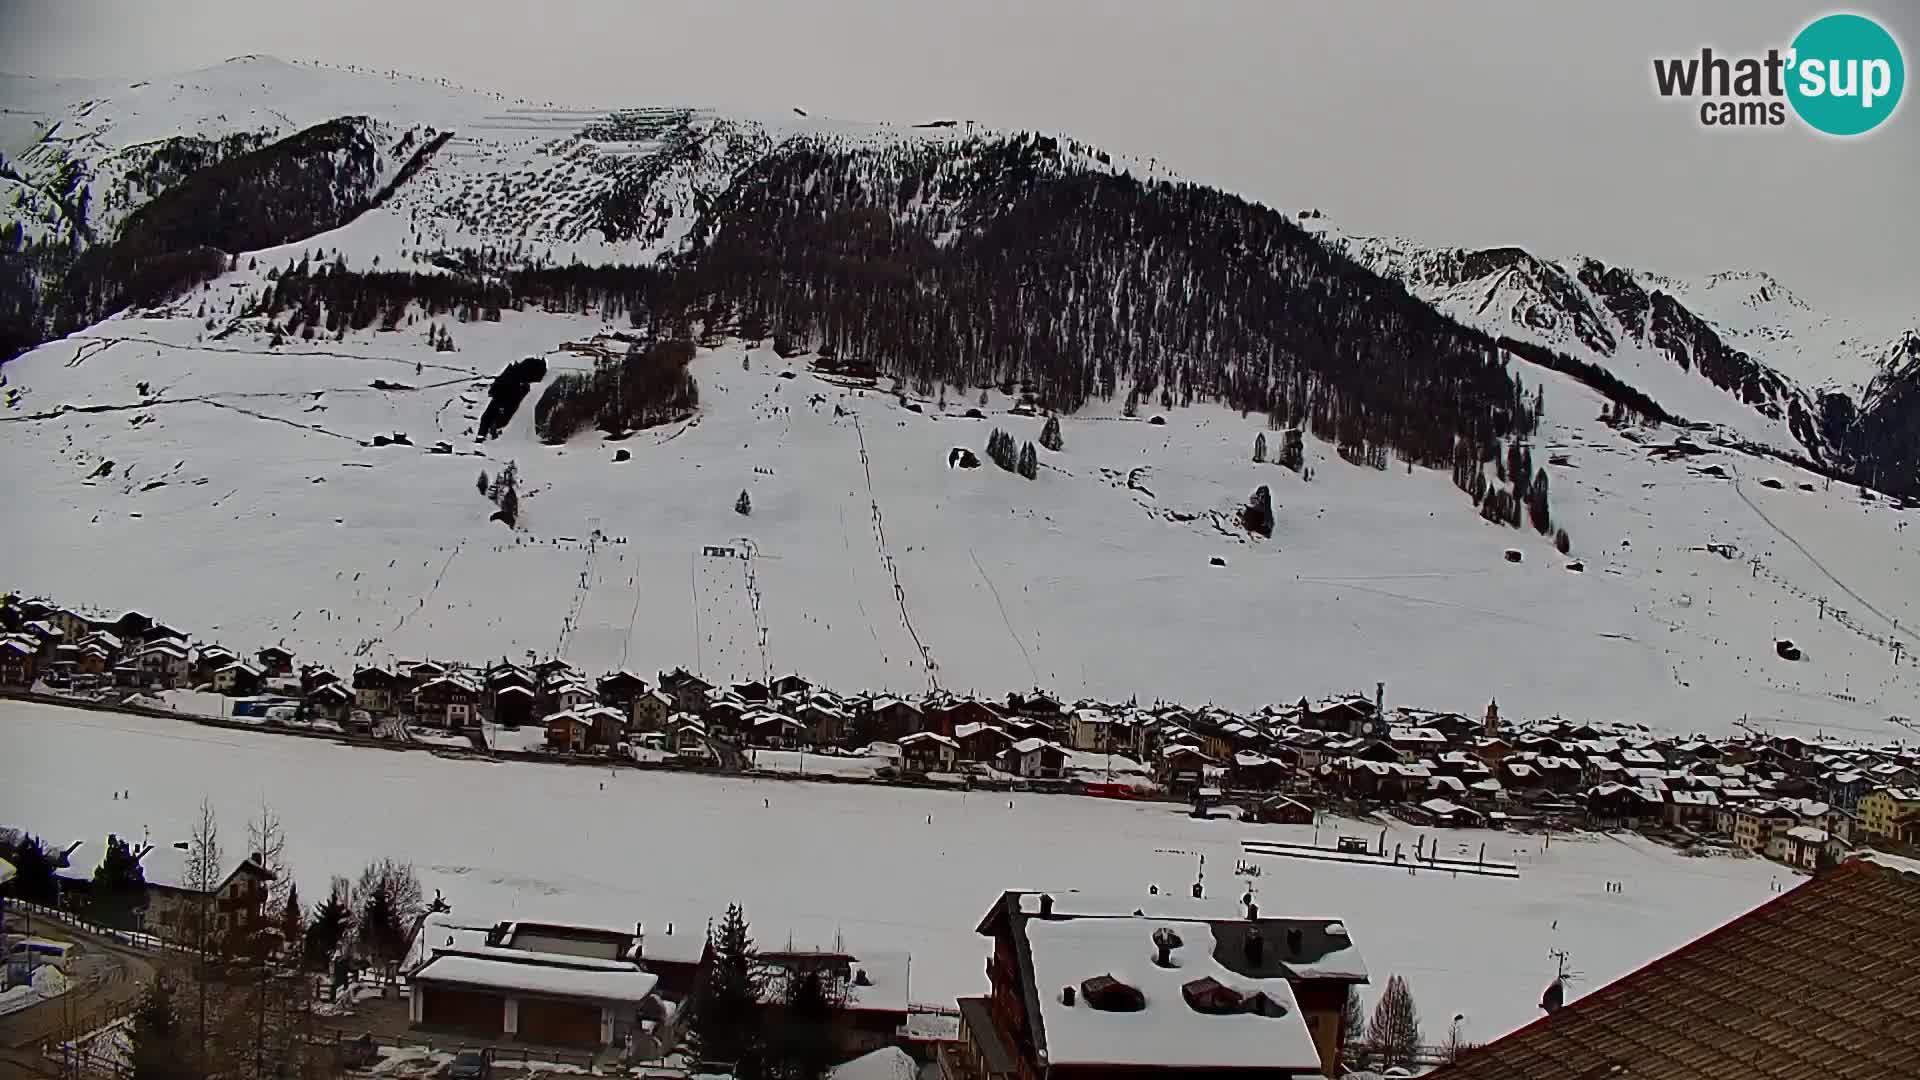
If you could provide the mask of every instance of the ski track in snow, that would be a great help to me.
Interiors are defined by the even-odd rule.
[[[1866,610],[1912,625],[1920,607],[1915,538],[1894,506],[1797,485],[1814,479],[1769,461],[1786,488],[1746,490],[1696,471],[1736,453],[1658,462],[1647,451],[1673,432],[1620,433],[1595,422],[1600,403],[1576,383],[1551,380],[1534,459],[1552,456],[1553,510],[1587,572],[1569,573],[1544,536],[1485,524],[1442,473],[1356,468],[1309,438],[1313,482],[1247,454],[1264,420],[1205,405],[1167,410],[1163,426],[1121,418],[1110,403],[1062,419],[1066,443],[1036,480],[945,463],[952,446],[980,447],[989,428],[1040,425],[991,393],[984,422],[813,377],[796,361],[732,345],[694,359],[703,407],[689,422],[612,444],[588,433],[559,448],[540,443],[525,405],[498,439],[439,455],[422,446],[438,412],[471,393],[472,371],[402,392],[372,392],[371,381],[432,352],[416,334],[357,333],[319,349],[228,341],[207,352],[191,319],[123,318],[27,354],[6,367],[23,400],[0,426],[4,495],[35,510],[10,537],[9,587],[105,609],[139,608],[239,649],[276,639],[293,611],[326,612],[283,630],[300,660],[339,665],[423,655],[477,661],[556,646],[585,669],[701,667],[711,679],[794,669],[839,690],[924,691],[936,641],[939,684],[998,696],[1046,671],[1056,693],[1247,707],[1387,684],[1393,701],[1476,714],[1493,697],[1515,716],[1560,715],[1710,732],[1734,730],[1743,715],[1799,731],[1892,739],[1920,688],[1911,655],[1893,664],[1885,636],[1820,613],[1815,597],[1835,588],[1821,567],[1882,567]],[[508,312],[501,322],[463,324],[460,357],[482,374],[607,328],[595,316]],[[495,507],[472,490],[473,460],[519,463],[525,518],[519,531],[486,520]],[[1280,519],[1274,540],[1255,543],[1221,524],[1259,483],[1272,487]],[[186,384],[204,408],[127,404],[137,384]],[[692,558],[690,593],[628,596],[596,585],[672,580]],[[699,558],[703,545],[744,546],[758,553],[751,569]],[[1767,575],[1703,550],[1712,541],[1765,561]],[[1772,655],[1775,638],[1792,637],[1812,659],[1795,665]],[[326,403],[325,435],[301,419],[316,392]],[[101,337],[171,343],[172,348],[98,347]],[[742,487],[759,495],[750,518],[732,512]],[[866,548],[851,542],[856,516],[871,524]],[[212,287],[258,287],[246,270]],[[366,445],[399,432],[415,445]]]

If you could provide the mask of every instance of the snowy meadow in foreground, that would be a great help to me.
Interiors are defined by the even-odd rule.
[[[1315,829],[1191,820],[1177,804],[819,784],[452,759],[10,701],[0,704],[0,822],[66,841],[116,832],[167,843],[183,839],[201,797],[212,800],[227,846],[243,844],[245,818],[267,802],[286,823],[301,896],[321,897],[332,874],[355,874],[368,860],[388,856],[414,861],[428,890],[440,890],[462,920],[542,919],[658,929],[670,920],[696,934],[731,901],[744,904],[759,941],[911,952],[911,1000],[937,1003],[984,989],[985,944],[973,927],[1004,888],[1075,890],[1144,903],[1150,887],[1184,895],[1204,854],[1208,896],[1239,898],[1251,883],[1263,913],[1343,918],[1380,986],[1394,972],[1407,977],[1435,1036],[1460,1012],[1473,1039],[1487,1039],[1532,1019],[1559,949],[1569,952],[1582,994],[1727,921],[1795,880],[1787,870],[1757,859],[1683,858],[1634,836],[1557,839],[1466,831],[1436,833],[1442,852],[1519,861],[1518,881],[1263,858],[1257,879],[1234,875],[1242,839],[1312,840]],[[1379,825],[1326,821],[1319,839],[1337,831],[1377,837]],[[1414,846],[1421,831],[1394,825],[1389,842]],[[110,799],[114,789],[132,791],[130,803]]]

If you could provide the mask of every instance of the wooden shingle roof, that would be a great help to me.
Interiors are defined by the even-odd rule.
[[[1546,1017],[1542,1018],[1431,1074],[1435,1080],[1569,1080],[1588,1077],[1627,1080],[1875,1080],[1911,1075],[1920,1057],[1920,874],[1854,859]]]

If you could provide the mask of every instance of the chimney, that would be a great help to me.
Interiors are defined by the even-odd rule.
[[[644,955],[644,944],[645,930],[644,921],[636,922],[636,927],[632,952],[636,960]]]
[[[1259,917],[1259,909],[1256,901],[1249,900],[1247,904],[1247,914],[1246,916],[1249,921],[1256,921]]]
[[[1298,958],[1304,950],[1304,935],[1302,930],[1296,926],[1287,929],[1285,934],[1287,949],[1290,957]]]
[[[1258,928],[1250,927],[1245,937],[1243,946],[1244,956],[1247,963],[1252,969],[1257,969],[1264,963],[1264,936]]]
[[[1047,918],[1051,917],[1053,913],[1054,901],[1050,894],[1042,894],[1040,897],[1040,914],[1042,918]],[[1070,1000],[1066,1003],[1071,1004]]]
[[[1075,1004],[1076,991],[1072,985],[1062,987],[1060,998],[1063,1005],[1071,1007]]]

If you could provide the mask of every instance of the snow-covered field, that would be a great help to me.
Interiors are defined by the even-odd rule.
[[[1147,891],[1185,893],[1204,854],[1208,895],[1229,906],[1253,883],[1262,912],[1344,918],[1380,986],[1389,972],[1404,974],[1433,1022],[1465,1012],[1471,1036],[1484,1039],[1529,1020],[1555,965],[1550,949],[1568,950],[1584,993],[1763,901],[1793,874],[1761,859],[1685,859],[1635,837],[1554,839],[1474,832],[1441,833],[1442,849],[1520,862],[1519,881],[1266,859],[1258,879],[1233,875],[1242,838],[1311,840],[1314,829],[1192,820],[1178,804],[763,781],[444,759],[429,754],[378,752],[305,740],[19,702],[0,702],[0,821],[66,839],[116,832],[169,843],[182,838],[202,796],[213,801],[225,846],[244,845],[246,816],[268,802],[289,828],[289,851],[303,898],[322,895],[329,879],[385,855],[412,860],[463,921],[514,918],[577,920],[620,928],[643,920],[655,934],[669,921],[697,933],[730,902],[742,902],[762,943],[828,944],[839,934],[853,950],[911,950],[911,999],[935,1002],[983,989],[983,941],[972,930],[1003,888],[1077,889],[1128,904],[1173,904]],[[1396,825],[1392,842],[1416,843],[1417,831]],[[108,799],[113,789],[131,790],[131,803]],[[1342,824],[1372,838],[1378,827]]]
[[[491,376],[517,357],[544,354],[555,371],[586,364],[558,347],[603,329],[594,317],[509,312],[501,323],[451,324],[457,352],[426,349],[426,325],[272,349],[257,333],[203,342],[192,319],[117,319],[25,355],[5,369],[21,401],[0,416],[1,494],[15,508],[5,585],[103,609],[137,608],[240,650],[283,641],[304,660],[335,664],[423,655],[471,661],[558,653],[589,670],[691,667],[714,679],[795,670],[841,690],[944,688],[996,695],[1037,684],[1065,694],[1249,706],[1387,684],[1388,702],[1478,712],[1495,697],[1509,716],[1562,715],[1722,733],[1742,722],[1879,740],[1909,734],[1886,718],[1915,712],[1920,583],[1906,514],[1773,463],[1722,452],[1672,462],[1595,421],[1602,403],[1587,389],[1543,372],[1548,417],[1532,449],[1586,572],[1573,573],[1542,536],[1484,524],[1443,473],[1356,468],[1309,439],[1313,482],[1250,458],[1262,421],[1208,405],[1164,410],[1164,426],[1096,410],[1062,419],[1066,445],[1031,483],[995,468],[950,469],[950,447],[982,449],[992,426],[1037,440],[1042,419],[1007,415],[1008,400],[991,394],[978,421],[971,390],[908,411],[888,394],[836,386],[769,352],[733,344],[698,357],[699,418],[609,445],[590,432],[557,449],[533,438],[531,398],[502,438],[475,448],[470,435]],[[522,530],[491,523],[475,479],[514,460],[520,473]],[[1271,485],[1278,524],[1272,541],[1251,542],[1231,518],[1258,484]],[[184,303],[217,308],[260,282],[243,268]],[[1807,659],[1778,660],[1775,638],[1794,639]],[[1633,433],[1648,444],[1673,441],[1671,430]],[[751,492],[752,516],[733,512],[740,491]],[[367,444],[400,431],[412,446]]]

